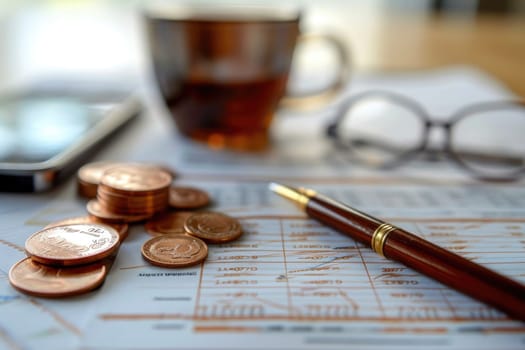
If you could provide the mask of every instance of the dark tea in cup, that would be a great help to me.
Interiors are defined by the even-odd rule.
[[[211,7],[183,7],[177,6],[145,10],[145,17],[153,69],[160,92],[180,132],[191,139],[202,141],[215,148],[232,148],[244,150],[256,150],[264,148],[268,143],[269,128],[274,114],[285,93],[294,50],[299,34],[300,12],[296,9],[245,7]]]

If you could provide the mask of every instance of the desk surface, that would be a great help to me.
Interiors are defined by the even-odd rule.
[[[330,5],[317,5],[305,14],[305,30],[326,30],[337,34],[351,46],[355,69],[359,71],[388,71],[419,70],[450,65],[471,65],[492,75],[517,94],[525,98],[525,16],[498,16],[480,15],[474,18],[447,16],[434,16],[418,13],[400,15],[386,11],[363,11],[353,2]],[[2,78],[0,88],[11,75],[46,75],[50,72],[70,74],[78,72],[93,76],[94,72],[105,77],[114,70],[120,77],[140,74],[147,69],[148,61],[144,55],[141,32],[142,27],[134,9],[116,7],[103,10],[92,7],[79,7],[37,11],[21,12],[14,16],[0,18],[0,40],[0,74]]]
[[[306,119],[317,120],[324,116],[289,116],[288,132],[300,131],[303,140],[281,136],[276,139],[286,142],[267,154],[253,155],[212,151],[177,138],[155,110],[151,110],[99,155],[100,159],[112,159],[164,164],[178,171],[177,183],[206,189],[213,198],[213,208],[240,219],[245,233],[239,241],[211,246],[205,264],[178,270],[165,269],[146,264],[140,254],[142,244],[151,237],[140,223],[135,225],[123,243],[103,286],[97,290],[81,296],[55,300],[31,297],[17,292],[8,283],[7,272],[13,264],[25,257],[24,242],[29,235],[54,221],[86,214],[85,201],[75,195],[74,178],[65,186],[49,193],[36,195],[0,194],[0,349],[5,343],[13,348],[154,349],[314,349],[461,349],[474,347],[481,350],[522,348],[525,332],[523,324],[394,262],[382,258],[366,247],[304,216],[291,204],[269,193],[266,186],[270,180],[312,188],[420,235],[431,241],[521,282],[525,282],[525,188],[522,184],[487,184],[474,182],[445,162],[413,162],[395,171],[376,173],[326,155],[319,140],[303,136],[311,128]],[[469,99],[498,95],[499,87],[477,71],[452,69],[397,77],[356,79],[354,84],[374,88],[389,86],[403,90],[437,113],[462,105]]]
[[[412,231],[523,282],[525,239],[525,190],[523,184],[496,184],[470,183],[470,179],[439,162],[409,166],[387,174],[375,174],[329,156],[312,138],[304,138],[305,132],[322,130],[309,122],[325,120],[328,115],[283,118],[291,137],[275,136],[289,142],[272,153],[252,156],[214,152],[178,139],[158,110],[149,108],[148,113],[98,155],[97,159],[154,162],[174,167],[181,175],[177,183],[202,187],[212,194],[215,209],[240,218],[247,232],[238,242],[211,247],[206,264],[177,271],[148,266],[139,254],[141,246],[149,237],[142,225],[135,225],[123,244],[103,287],[92,293],[68,299],[51,300],[29,297],[11,288],[6,274],[12,265],[24,257],[24,239],[52,221],[86,214],[84,201],[76,196],[74,179],[54,192],[26,195],[0,193],[0,348],[24,348],[147,349],[184,348],[334,349],[357,347],[363,349],[475,348],[483,349],[524,347],[525,325],[393,262],[385,261],[368,249],[300,215],[294,207],[267,193],[267,181],[279,179],[292,185],[312,187]],[[420,19],[397,19],[358,24],[348,37],[353,44],[357,69],[369,70],[404,70],[462,63],[481,67],[521,95],[525,95],[524,72],[519,68],[525,53],[523,42],[525,23],[487,18],[478,22],[432,19],[426,24]],[[358,88],[399,87],[438,114],[464,105],[470,99],[482,99],[503,92],[477,71],[454,69],[444,72],[422,73],[424,77],[370,78],[353,82]],[[108,47],[104,58],[92,54],[94,67],[102,60],[130,54],[123,46]],[[80,51],[55,57],[54,66],[88,52],[75,46]],[[34,51],[33,62],[52,62],[38,55]],[[303,140],[291,138],[299,130]]]
[[[525,18],[481,15],[476,18],[470,19],[454,17],[390,16],[370,25],[371,33],[363,29],[356,33],[355,37],[350,34],[353,43],[358,68],[369,70],[391,70],[424,69],[453,64],[466,64],[475,66],[491,74],[520,96],[525,97]],[[373,40],[371,45],[367,40]]]

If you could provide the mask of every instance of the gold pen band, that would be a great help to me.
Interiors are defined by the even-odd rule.
[[[387,223],[383,223],[378,227],[377,228],[374,232],[371,239],[371,247],[374,251],[382,256],[384,256],[383,248],[387,238],[390,232],[398,228]]]

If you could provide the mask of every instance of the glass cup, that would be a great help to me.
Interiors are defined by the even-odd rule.
[[[143,11],[155,80],[163,99],[180,132],[191,139],[205,142],[212,148],[232,148],[242,150],[261,150],[269,144],[269,130],[274,113],[287,93],[286,89],[296,43],[303,38],[300,33],[300,11],[295,8],[229,7],[213,5],[188,6],[172,5],[166,7],[151,7]],[[301,96],[296,96],[289,100],[293,104],[316,96],[330,94],[339,89],[345,80],[349,66],[345,48],[339,41],[326,35],[315,35],[307,38],[327,42],[326,47],[334,48],[337,60],[337,79],[323,89]]]

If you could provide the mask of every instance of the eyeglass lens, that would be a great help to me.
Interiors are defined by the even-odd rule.
[[[493,177],[505,176],[516,172],[524,168],[525,164],[525,110],[523,106],[509,104],[495,109],[475,112],[464,116],[455,123],[451,131],[450,140],[450,149],[454,156],[466,166],[478,173]]]
[[[424,149],[427,140],[426,117],[418,110],[396,100],[392,100],[379,96],[367,96],[353,102],[339,121],[337,134],[338,141],[348,148],[352,156],[365,163],[377,166],[393,164],[405,155]],[[470,113],[464,114],[452,121],[448,146],[451,154],[457,161],[474,172],[487,177],[508,177],[525,168],[525,107],[518,104],[507,103],[487,108],[472,109]]]
[[[393,101],[380,97],[366,97],[356,102],[347,110],[338,127],[338,133],[339,141],[349,148],[354,156],[363,162],[377,166],[386,165],[395,161],[403,155],[419,148],[425,142],[425,122],[417,113]]]

